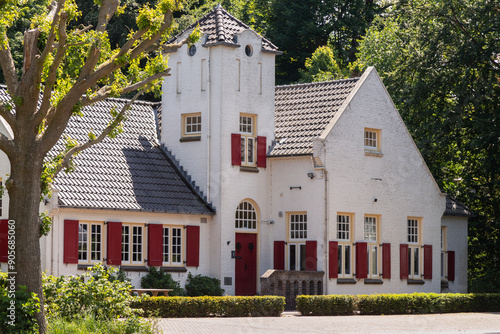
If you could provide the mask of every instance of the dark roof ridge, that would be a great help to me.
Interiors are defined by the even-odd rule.
[[[328,81],[315,82],[305,83],[300,83],[284,85],[278,85],[274,87],[276,88],[280,88],[297,87],[301,87],[318,85],[334,83],[350,81],[356,81],[360,79],[360,77],[356,77],[352,78],[340,79]]]

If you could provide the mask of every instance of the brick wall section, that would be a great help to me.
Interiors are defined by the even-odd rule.
[[[271,295],[284,296],[286,301],[285,310],[294,310],[296,305],[295,299],[297,295],[323,295],[323,285],[324,271],[298,271],[276,270],[268,270],[260,277],[261,289],[261,295]]]

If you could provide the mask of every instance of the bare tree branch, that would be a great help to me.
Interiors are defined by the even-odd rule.
[[[75,154],[80,152],[94,145],[99,143],[105,139],[124,119],[125,113],[136,100],[139,96],[143,94],[143,90],[137,92],[133,98],[127,101],[127,102],[113,120],[101,133],[96,139],[87,141],[86,143],[80,144],[72,148],[66,152],[60,165],[58,165],[54,173],[54,177],[64,168],[69,168],[71,160]]]
[[[39,59],[39,64],[43,64],[48,54],[53,50],[56,37],[56,28],[58,24],[59,20],[59,16],[61,11],[65,4],[66,0],[59,0],[56,4],[54,0],[53,3],[49,7],[50,11],[48,15],[49,17],[52,16],[52,21],[51,26],[45,47],[42,52]],[[39,66],[41,70],[44,67]]]
[[[4,152],[9,158],[10,160],[16,153],[16,147],[12,139],[7,138],[3,133],[0,133],[0,150]]]
[[[8,89],[11,94],[15,94],[17,90],[19,83],[14,62],[9,44],[7,43],[5,48],[0,48],[0,63]],[[7,39],[5,32],[3,37],[6,41]]]
[[[58,28],[59,38],[59,45],[57,49],[56,54],[52,63],[49,69],[48,76],[44,84],[44,90],[42,99],[42,103],[40,107],[34,116],[34,124],[40,124],[49,111],[50,105],[50,101],[52,94],[52,89],[57,77],[57,70],[66,53],[66,40],[67,38],[66,27],[68,16],[67,12],[63,12],[60,16],[59,24]]]
[[[121,94],[126,94],[137,90],[153,81],[161,78],[162,77],[169,76],[170,68],[165,71],[155,74],[139,82],[130,85],[125,87],[121,92]],[[82,101],[82,106],[87,106],[94,103],[98,102],[110,97],[111,93],[111,86],[107,85],[98,90],[95,98],[85,97]]]

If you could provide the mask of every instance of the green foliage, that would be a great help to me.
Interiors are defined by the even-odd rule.
[[[52,219],[51,217],[46,215],[46,213],[40,213],[39,218],[40,216],[40,235],[42,236],[46,236],[49,234],[52,223]]]
[[[174,289],[168,295],[175,296],[185,296],[185,291],[180,287],[180,283],[174,280],[170,274],[161,269],[159,270],[152,266],[148,270],[148,274],[141,278],[141,287],[144,288],[170,289]]]
[[[254,317],[263,316],[278,316],[283,312],[285,304],[285,298],[276,296],[232,297],[153,297],[132,303],[132,307],[144,310],[146,315],[157,312],[157,316],[165,318],[178,317],[205,317],[214,316],[237,317],[245,317],[250,316]]]
[[[375,65],[437,182],[444,191],[454,196],[478,215],[470,221],[469,240],[469,292],[492,292],[500,289],[500,191],[500,142],[498,138],[500,127],[499,107],[500,103],[500,15],[497,2],[489,0],[441,0],[433,1],[417,0],[412,2],[400,1],[390,14],[378,19],[368,31],[359,48],[359,60],[365,65]]]
[[[17,291],[10,290],[10,284],[6,273],[0,273],[0,317],[1,321],[0,326],[0,333],[10,333],[14,334],[21,333],[34,333],[38,331],[38,325],[36,321],[35,315],[40,309],[40,302],[36,294],[28,292],[25,286],[20,286]],[[16,304],[11,304],[13,300]]]
[[[304,315],[320,316],[321,315],[346,315],[358,313],[363,314],[417,314],[440,313],[481,312],[496,312],[500,311],[500,294],[447,294],[425,293],[414,293],[412,294],[385,294],[363,295],[339,295],[317,296],[298,296],[296,300],[297,302],[297,310]]]
[[[354,313],[355,305],[355,297],[351,295],[335,295],[313,296],[300,295],[296,297],[296,309],[303,315],[313,315],[317,316],[326,315],[350,315]]]
[[[111,319],[107,320],[97,319],[91,316],[80,316],[72,319],[56,318],[50,319],[48,333],[51,334],[64,334],[68,333],[75,334],[85,334],[89,333],[106,334],[149,334],[161,332],[149,321],[145,321],[135,315],[125,319]]]
[[[221,283],[219,279],[213,278],[207,276],[203,276],[199,274],[195,276],[188,272],[188,276],[185,287],[187,296],[222,296],[225,290],[221,288]]]
[[[130,283],[119,281],[116,268],[105,268],[100,264],[96,264],[85,273],[79,276],[60,277],[48,276],[44,276],[44,286],[45,306],[48,317],[59,317],[63,319],[69,319],[82,315],[87,315],[98,320],[130,316],[134,313],[129,306],[130,302],[135,299],[130,294]]]
[[[345,72],[341,70],[332,50],[329,46],[321,46],[316,49],[310,58],[307,58],[305,62],[305,70],[300,70],[302,78],[300,82],[316,82],[336,80],[348,77]]]

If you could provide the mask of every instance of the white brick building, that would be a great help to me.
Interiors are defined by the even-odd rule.
[[[136,103],[127,121],[125,132],[115,140],[97,145],[75,158],[76,170],[71,174],[61,174],[54,184],[54,197],[40,207],[55,217],[51,234],[42,239],[42,267],[54,275],[74,274],[99,261],[122,267],[137,287],[148,266],[161,266],[183,284],[188,272],[220,278],[227,294],[260,294],[260,276],[275,268],[291,278],[281,287],[306,292],[305,283],[293,279],[293,273],[324,272],[315,282],[317,292],[328,294],[344,293],[465,292],[467,285],[467,209],[441,192],[429,171],[375,69],[370,68],[359,78],[329,82],[274,87],[274,59],[280,52],[273,44],[250,29],[218,6],[197,22],[204,33],[199,43],[168,54],[172,75],[164,80],[162,104]],[[84,121],[71,123],[67,131],[77,137],[98,119],[104,124],[107,110],[123,100],[109,100],[86,110]],[[2,179],[6,179],[9,167],[2,153]],[[2,218],[7,218],[8,197],[4,194]],[[0,263],[2,259],[2,226],[0,222]],[[191,26],[178,39],[190,33]]]

